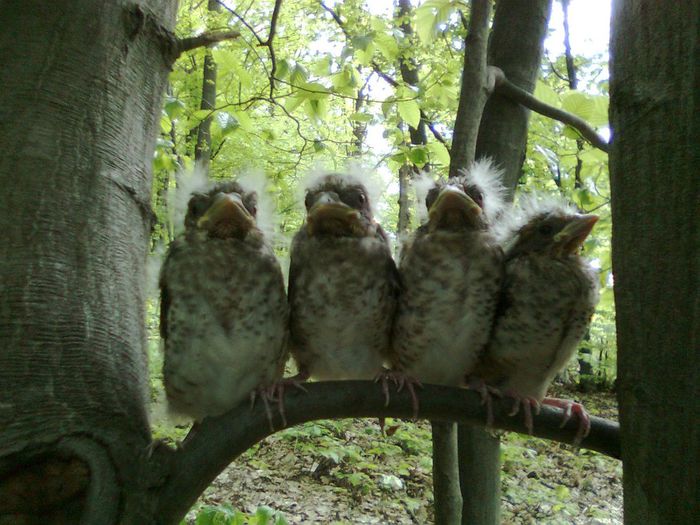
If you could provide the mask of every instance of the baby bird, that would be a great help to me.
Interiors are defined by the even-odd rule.
[[[428,210],[428,221],[417,229],[414,236],[404,247],[399,266],[403,287],[393,328],[393,343],[392,364],[395,370],[424,382],[452,386],[461,386],[474,367],[488,340],[502,281],[502,252],[490,227],[502,209],[502,188],[499,181],[499,173],[489,160],[480,160],[459,176],[437,184],[428,192],[425,203]]]
[[[505,235],[505,279],[493,332],[483,359],[474,374],[516,400],[512,414],[516,414],[522,404],[527,428],[532,431],[531,409],[538,410],[540,402],[565,408],[564,424],[574,411],[579,417],[580,423],[577,441],[586,436],[590,427],[589,417],[581,405],[572,401],[545,398],[547,389],[555,377],[566,365],[586,331],[598,300],[598,280],[593,269],[579,254],[580,248],[598,219],[595,215],[581,214],[562,201],[535,197],[526,198],[510,219],[511,226]]]
[[[286,356],[288,309],[281,269],[256,222],[258,196],[235,182],[221,182],[205,193],[193,193],[189,201],[184,233],[171,244],[160,275],[161,301],[161,335],[164,341],[164,383],[170,410],[198,421],[207,416],[220,415],[236,405],[257,389],[267,403],[269,389],[282,375]]]
[[[389,347],[391,321],[394,313],[398,288],[398,278],[386,234],[374,220],[366,187],[354,176],[332,173],[322,177],[307,189],[305,201],[307,219],[293,239],[290,256],[289,290],[291,352],[298,366],[300,380],[312,376],[318,380],[371,379],[381,372]]]

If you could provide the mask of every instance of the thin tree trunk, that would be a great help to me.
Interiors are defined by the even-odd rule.
[[[487,99],[487,53],[488,27],[491,11],[491,0],[472,0],[469,21],[469,26],[465,41],[464,64],[462,73],[459,103],[454,128],[449,171],[450,176],[457,176],[460,170],[467,168],[475,159],[476,141],[483,110]],[[436,523],[450,525],[462,522],[463,518],[462,508],[463,504],[462,488],[460,483],[459,467],[458,426],[450,423],[432,423],[433,435],[437,433],[443,438],[436,443],[445,450],[434,449],[433,477],[436,478],[436,472],[450,481],[435,487],[435,503]]]
[[[409,188],[412,176],[420,170],[414,165],[405,165],[399,169],[399,209],[397,231],[400,235],[406,233],[410,225],[410,207]],[[413,57],[407,57],[402,54],[399,58],[399,70],[403,81],[410,86],[419,86],[419,66]],[[399,25],[403,33],[410,40],[414,38],[414,32],[411,22],[412,7],[410,0],[398,0],[397,5],[396,16],[400,21]],[[427,145],[427,138],[425,121],[421,118],[416,129],[409,125],[409,133],[412,145]],[[430,170],[427,164],[424,169]]]
[[[13,498],[12,487],[25,487],[11,509],[16,520],[29,516],[48,521],[107,523],[137,518],[147,512],[145,479],[140,470],[151,439],[147,415],[148,386],[144,322],[144,268],[151,226],[151,164],[163,92],[170,64],[164,57],[163,28],[173,28],[176,2],[157,0],[135,3],[78,0],[48,2],[4,2],[0,51],[6,59],[0,69],[0,142],[3,152],[0,158],[0,323],[0,475],[3,503]]]
[[[698,179],[700,128],[698,117],[700,102],[698,54],[700,47],[700,1],[692,0],[670,4],[646,0],[618,0],[613,3],[610,118],[613,138],[610,157],[613,223],[613,249],[618,347],[618,390],[623,451],[624,520],[629,524],[687,524],[700,522],[700,397],[698,393],[700,362],[700,213],[700,186]]]
[[[512,82],[529,92],[533,92],[538,75],[544,38],[551,10],[551,0],[501,0],[497,3],[489,45],[489,64],[501,68]],[[459,425],[460,480],[463,504],[462,525],[495,525],[500,523],[500,441],[480,428],[467,425]],[[504,181],[509,197],[513,196],[525,154],[529,114],[525,108],[497,94],[493,94],[486,103],[481,120],[476,146],[476,157],[491,156],[504,171]]]
[[[207,48],[205,54],[203,66],[202,93],[200,107],[201,110],[211,111],[216,107],[217,87],[217,65],[212,54],[211,48]],[[206,172],[208,169],[212,152],[211,128],[212,116],[211,114],[203,119],[197,128],[197,141],[195,147],[195,160]],[[208,9],[211,13],[220,11],[221,7],[220,3],[216,0],[208,0]]]

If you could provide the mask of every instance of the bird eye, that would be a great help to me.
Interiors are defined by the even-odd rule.
[[[474,193],[474,195],[473,200],[481,207],[483,207],[483,193],[478,191]]]
[[[551,235],[553,232],[553,227],[549,224],[543,224],[539,226],[538,231],[540,234],[545,235]]]
[[[357,201],[360,206],[363,206],[366,202],[366,197],[363,192],[359,192],[357,197]]]

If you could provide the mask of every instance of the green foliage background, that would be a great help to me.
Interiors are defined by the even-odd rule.
[[[366,3],[358,0],[340,2],[305,0],[283,3],[272,42],[274,62],[268,46],[260,45],[268,39],[274,2],[230,0],[217,12],[208,10],[206,1],[182,0],[176,34],[184,37],[210,30],[237,29],[241,37],[183,54],[173,67],[161,117],[161,131],[153,161],[154,171],[153,205],[159,220],[153,234],[153,250],[160,253],[173,236],[166,206],[167,190],[176,186],[178,171],[192,169],[197,128],[203,119],[212,117],[211,178],[232,177],[251,167],[265,172],[268,189],[279,215],[279,234],[288,239],[303,221],[298,189],[305,175],[313,168],[344,169],[351,160],[377,172],[383,191],[377,218],[395,239],[398,208],[398,170],[404,163],[430,169],[432,176],[445,176],[450,159],[445,145],[430,132],[425,146],[411,146],[408,125],[417,126],[422,110],[432,122],[435,129],[449,143],[457,107],[465,31],[460,9],[469,14],[462,0],[428,0],[421,3],[409,20],[416,33],[407,36],[399,27],[403,21],[392,14],[371,14]],[[584,388],[610,387],[615,379],[615,320],[610,252],[611,222],[607,154],[579,140],[575,131],[557,122],[532,113],[527,154],[517,193],[539,190],[562,195],[584,210],[601,216],[583,251],[600,268],[601,300],[579,359],[592,364],[588,377],[577,378],[579,366],[574,362],[569,370]],[[578,115],[603,132],[607,131],[608,80],[606,56],[574,56],[579,79],[578,90],[568,89],[564,56],[544,57],[535,95],[546,102]],[[204,56],[210,52],[217,63],[217,98],[215,111],[200,110]],[[157,299],[149,307],[151,370],[154,398],[159,397],[161,361],[157,329]],[[263,523],[263,517],[241,515],[232,509],[204,510],[201,523]],[[411,87],[400,80],[399,59],[412,60],[419,68],[420,84]],[[355,451],[320,447],[316,452],[338,463],[361,460]],[[363,486],[365,474],[354,472],[348,482]],[[506,467],[517,454],[505,449]],[[330,8],[340,17],[342,28],[329,12]],[[284,439],[293,439],[295,430],[291,428]],[[283,258],[285,243],[278,247]]]

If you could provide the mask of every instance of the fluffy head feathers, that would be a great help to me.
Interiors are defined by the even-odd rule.
[[[505,190],[501,182],[502,170],[496,166],[491,158],[482,158],[471,165],[469,169],[460,171],[459,179],[469,185],[476,186],[483,196],[482,208],[485,216],[491,224],[502,214],[505,206],[504,197]],[[427,174],[422,174],[414,180],[417,203],[417,215],[420,221],[424,222],[428,217],[426,202],[428,195],[433,188],[440,187],[456,182],[455,179],[442,179],[434,182]]]

